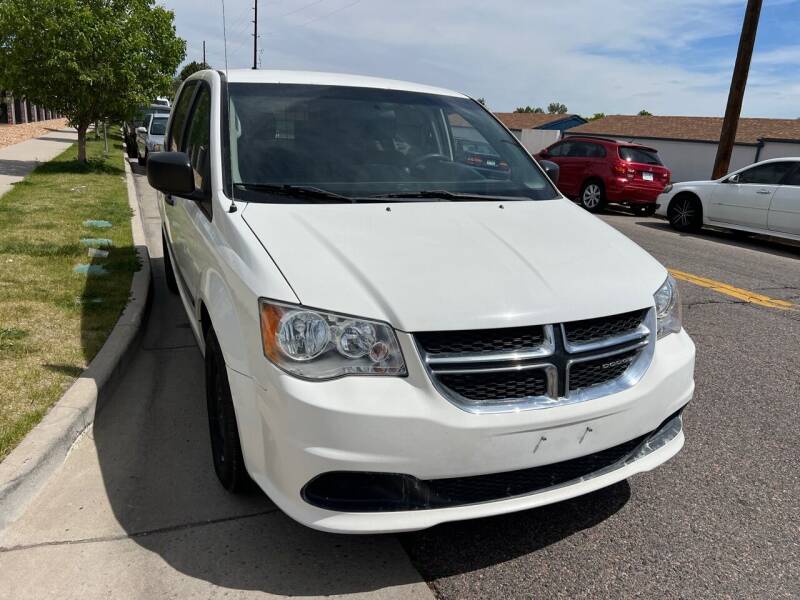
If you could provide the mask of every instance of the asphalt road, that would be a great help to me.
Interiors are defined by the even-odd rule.
[[[677,457],[658,469],[592,495],[521,514],[441,526],[400,538],[413,562],[440,599],[496,598],[517,599],[585,598],[800,598],[800,343],[800,249],[762,239],[740,241],[729,233],[708,231],[698,235],[678,235],[663,220],[608,213],[601,218],[644,247],[668,267],[797,304],[796,310],[767,309],[681,280],[685,326],[697,344],[696,395],[685,414],[687,445]]]
[[[369,598],[468,598],[800,598],[800,451],[797,440],[800,393],[800,308],[784,310],[753,305],[710,289],[681,281],[685,324],[698,346],[696,397],[686,413],[687,446],[664,467],[591,495],[540,509],[494,518],[445,525],[409,535],[348,537],[317,533],[293,523],[259,493],[236,499],[224,493],[213,478],[203,402],[202,363],[178,300],[164,289],[158,217],[151,205],[152,192],[140,176],[136,185],[143,200],[155,281],[153,308],[142,345],[115,397],[99,412],[93,428],[77,442],[64,465],[23,517],[0,537],[0,598],[107,598],[326,596]],[[602,217],[672,268],[800,305],[800,249],[767,241],[739,242],[729,234],[677,235],[662,221],[617,214]]]

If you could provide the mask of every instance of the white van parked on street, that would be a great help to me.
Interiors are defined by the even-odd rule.
[[[159,192],[168,285],[180,295],[205,358],[207,402],[214,467],[223,487],[236,492],[254,480],[291,518],[326,531],[357,533],[415,530],[444,522],[523,510],[591,492],[662,464],[679,451],[684,442],[681,412],[693,395],[694,345],[682,327],[678,289],[665,268],[630,240],[563,197],[543,170],[512,135],[479,103],[456,92],[397,81],[325,73],[243,70],[226,74],[207,70],[189,77],[178,93],[168,127],[165,151],[150,155],[147,178]],[[492,169],[475,167],[466,149],[478,145],[495,157]],[[558,168],[544,164],[555,180]]]

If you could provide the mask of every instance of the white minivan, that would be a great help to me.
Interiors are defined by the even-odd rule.
[[[678,289],[665,268],[627,238],[564,198],[548,175],[499,121],[479,103],[457,92],[397,81],[326,73],[246,70],[223,73],[207,70],[189,77],[178,93],[168,127],[165,151],[150,156],[147,179],[159,192],[168,285],[179,294],[205,358],[207,403],[214,468],[224,488],[237,492],[253,481],[293,519],[320,530],[357,533],[415,530],[440,523],[528,509],[590,492],[656,467],[677,453],[684,443],[681,412],[693,395],[694,345],[682,326]]]

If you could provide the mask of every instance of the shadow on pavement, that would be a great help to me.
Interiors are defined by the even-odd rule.
[[[640,221],[635,224],[637,225],[663,231],[668,231],[678,236],[702,239],[728,246],[756,250],[777,256],[793,258],[800,258],[800,245],[786,240],[742,232],[736,232],[720,229],[703,228],[699,233],[678,232],[667,221],[655,220]]]
[[[402,535],[401,540],[413,563],[428,581],[482,569],[535,552],[585,529],[594,527],[620,510],[629,500],[631,492],[628,482],[624,481],[594,493],[537,509],[490,518],[444,524],[431,529]]]
[[[23,177],[27,176],[39,164],[37,161],[5,159],[0,159],[0,176]]]

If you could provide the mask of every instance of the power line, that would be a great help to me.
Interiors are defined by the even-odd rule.
[[[314,1],[304,5],[298,8],[276,16],[275,18],[282,18],[293,15],[306,9],[317,5],[327,0],[314,0]]]
[[[363,1],[361,0],[355,0],[347,4],[339,7],[331,11],[319,15],[303,22],[298,23],[293,26],[303,27],[314,22],[327,18],[337,13],[354,6]],[[265,30],[265,33],[275,33],[279,31],[275,29]],[[320,0],[318,3],[324,0]]]
[[[354,1],[346,5],[340,7],[327,13],[320,15],[309,20],[303,23],[298,24],[301,26],[304,26],[309,24],[326,18],[360,3],[363,0],[354,0]]]

